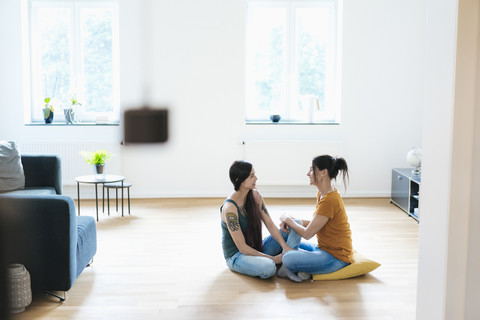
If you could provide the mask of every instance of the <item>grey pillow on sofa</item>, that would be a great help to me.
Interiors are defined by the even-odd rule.
[[[25,187],[25,177],[23,167],[21,162],[21,158],[20,153],[17,146],[15,142],[11,141],[0,141],[0,191],[9,191],[13,190],[22,189]]]

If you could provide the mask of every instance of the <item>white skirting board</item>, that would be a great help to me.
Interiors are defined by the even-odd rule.
[[[139,185],[134,185],[131,189],[131,199],[157,199],[180,198],[218,198],[220,205],[227,195],[225,191],[209,192],[203,192],[199,190],[198,192],[150,192],[146,190],[139,190]],[[257,186],[257,188],[265,199],[272,198],[308,198],[315,199],[319,190],[314,187],[309,185],[301,186],[264,186]],[[347,192],[339,191],[342,198],[384,198],[387,200],[390,196],[390,191],[376,191],[356,192],[349,189]],[[81,199],[95,199],[95,190],[93,185],[81,184]],[[64,186],[63,193],[77,200],[77,186],[69,185],[71,186]],[[102,196],[102,189],[99,185],[98,191],[99,200]],[[115,197],[114,191],[110,191],[110,198]]]
[[[280,186],[293,186],[308,185],[309,181],[307,174],[313,158],[319,155],[327,154],[333,156],[343,156],[343,143],[339,141],[308,141],[304,140],[298,141],[279,141],[257,140],[243,141],[244,151],[244,159],[253,164],[258,180],[257,185]]]

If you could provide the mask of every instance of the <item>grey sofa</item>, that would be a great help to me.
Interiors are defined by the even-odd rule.
[[[76,216],[73,198],[62,195],[61,161],[59,157],[54,155],[22,155],[21,159],[25,176],[25,189],[11,191],[0,193],[0,223],[2,227],[2,239],[4,244],[4,263],[22,263],[31,274],[32,291],[37,292],[68,291],[73,285],[76,279],[93,258],[97,250],[96,227],[94,218],[89,216]]]

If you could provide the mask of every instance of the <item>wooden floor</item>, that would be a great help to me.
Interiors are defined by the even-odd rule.
[[[68,293],[68,300],[62,303],[48,296],[36,297],[26,311],[13,316],[13,320],[39,319],[46,320],[75,319],[113,320],[152,319],[337,319],[373,320],[384,319],[415,319],[418,241],[418,224],[386,199],[346,199],[345,203],[352,228],[354,249],[366,256],[383,264],[370,274],[353,279],[334,281],[305,281],[301,284],[278,278],[262,280],[233,273],[226,267],[221,248],[219,207],[223,199],[170,199],[140,200],[132,199],[132,215],[122,218],[114,209],[110,216],[100,214],[100,220],[97,224],[98,250],[92,266],[84,270]],[[274,222],[284,212],[300,217],[311,218],[315,199],[266,199],[266,203]],[[95,216],[94,202],[82,201],[82,214]]]

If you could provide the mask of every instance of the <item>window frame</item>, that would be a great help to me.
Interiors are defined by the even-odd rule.
[[[282,85],[282,90],[286,95],[285,99],[286,103],[284,114],[281,121],[275,124],[340,124],[341,64],[341,12],[341,0],[246,0],[246,42],[245,49],[246,53],[245,90],[245,124],[267,124],[272,123],[262,111],[251,112],[255,89],[254,88],[255,81],[253,77],[254,69],[254,51],[250,50],[251,18],[250,12],[251,8],[286,8],[286,33],[285,38],[286,42],[285,65],[281,67],[285,73],[285,80]],[[333,52],[329,52],[325,68],[329,78],[325,81],[326,89],[325,103],[333,114],[331,119],[318,119],[318,114],[316,119],[293,119],[291,114],[298,97],[296,55],[296,10],[302,8],[327,8],[329,12],[330,22],[329,26],[330,30],[328,43]],[[249,117],[249,114],[254,114],[254,117]]]
[[[36,10],[43,8],[69,8],[71,21],[71,45],[70,49],[71,59],[70,63],[71,87],[75,89],[80,81],[81,83],[83,58],[82,53],[80,18],[80,13],[81,9],[98,8],[104,8],[112,11],[112,78],[113,110],[109,112],[87,112],[82,109],[80,122],[89,123],[96,122],[100,119],[109,123],[120,123],[120,91],[119,36],[119,15],[118,0],[105,0],[101,1],[87,0],[27,0],[27,13],[25,18],[28,26],[24,33],[25,40],[24,45],[25,50],[24,63],[26,66],[25,79],[25,88],[28,93],[25,102],[25,123],[36,123],[43,122],[44,91],[38,83],[34,83],[36,78],[41,77],[39,68],[41,66],[37,34],[36,30],[37,20]],[[54,105],[55,111],[54,123],[65,120],[62,110],[62,106]],[[80,93],[77,98],[81,97]]]

